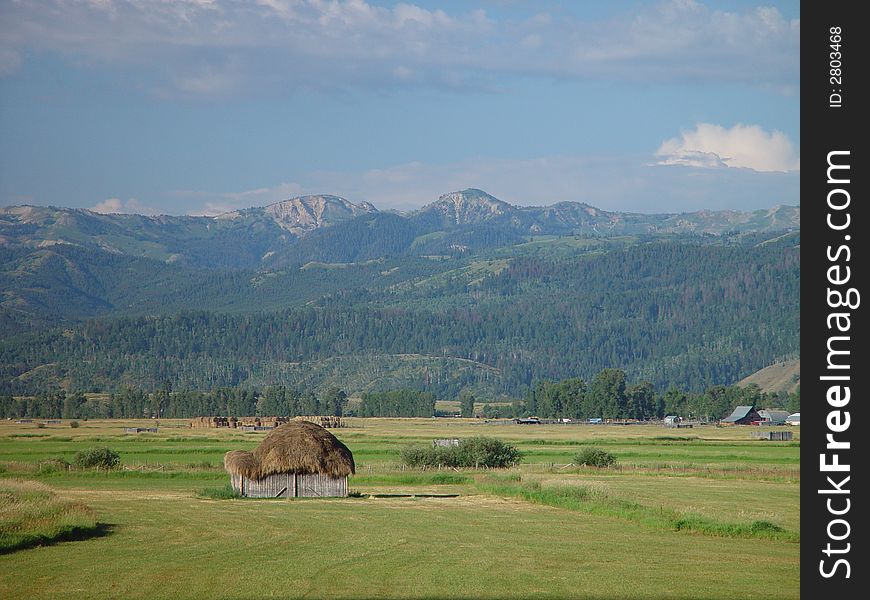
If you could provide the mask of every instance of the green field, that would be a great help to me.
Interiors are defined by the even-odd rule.
[[[123,434],[126,421],[83,421],[80,426],[0,423],[0,479],[37,481],[53,491],[57,500],[91,508],[101,527],[99,536],[0,553],[0,598],[243,598],[266,597],[351,598],[790,598],[799,597],[799,430],[793,442],[751,441],[748,429],[707,427],[675,431],[656,426],[528,426],[484,424],[480,419],[349,419],[347,428],[332,431],[354,452],[358,471],[348,484],[356,496],[344,499],[215,500],[202,496],[203,489],[223,486],[229,481],[221,466],[225,451],[256,447],[264,433],[187,429],[184,421],[161,421],[158,434]],[[405,444],[476,435],[497,437],[515,444],[525,455],[522,465],[507,472],[402,469],[397,455]],[[120,453],[123,468],[108,473],[58,469],[39,464],[54,457],[70,460],[78,449],[106,445]],[[572,466],[572,455],[591,443],[617,455],[618,468],[602,470]],[[739,576],[749,570],[765,574],[763,578]],[[0,528],[10,526],[0,512]]]

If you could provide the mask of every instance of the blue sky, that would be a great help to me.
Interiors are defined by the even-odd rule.
[[[46,204],[140,213],[207,214],[269,203],[304,193],[330,193],[400,211],[418,207],[456,189],[479,187],[511,203],[527,205],[577,200],[615,211],[666,212],[702,209],[755,209],[799,202],[799,2],[559,2],[508,0],[399,3],[319,0],[0,1],[0,204]]]

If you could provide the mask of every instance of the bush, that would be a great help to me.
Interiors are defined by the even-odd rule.
[[[584,449],[574,456],[574,463],[578,465],[604,468],[612,466],[616,464],[616,457],[611,453],[598,447],[592,447]]]
[[[72,428],[78,428],[80,425],[78,421],[74,420],[70,422],[69,425]]]
[[[107,447],[99,447],[82,450],[76,453],[73,459],[73,464],[79,468],[93,468],[112,469],[116,467],[120,464],[120,457],[118,453]]]
[[[403,463],[411,467],[432,466],[447,466],[446,456],[442,456],[441,447],[434,447],[422,445],[413,445],[402,448],[400,452],[400,456]]]
[[[521,459],[521,453],[517,448],[497,439],[482,437],[463,439],[458,446],[436,447],[419,445],[405,447],[401,452],[402,461],[407,465],[413,467],[449,467],[502,468],[516,465]]]
[[[495,438],[475,437],[461,441],[458,450],[462,466],[467,466],[497,468],[511,467],[519,463],[521,458],[521,452],[515,447]]]

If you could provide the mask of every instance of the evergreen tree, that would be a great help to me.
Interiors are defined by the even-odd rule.
[[[467,391],[463,391],[460,395],[459,399],[460,403],[461,416],[465,418],[470,418],[474,416],[474,412],[475,398],[473,394]]]

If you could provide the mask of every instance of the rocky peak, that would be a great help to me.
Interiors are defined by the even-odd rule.
[[[516,209],[509,204],[494,197],[479,189],[470,188],[465,190],[449,193],[441,196],[438,201],[422,209],[421,212],[428,211],[436,211],[451,222],[458,225],[480,223],[512,212]]]
[[[302,235],[319,228],[354,218],[360,215],[378,211],[373,205],[367,202],[355,204],[341,197],[329,195],[307,195],[284,200],[261,208],[255,208],[232,212],[215,217],[220,219],[263,216],[271,220],[281,228],[296,235]]]

